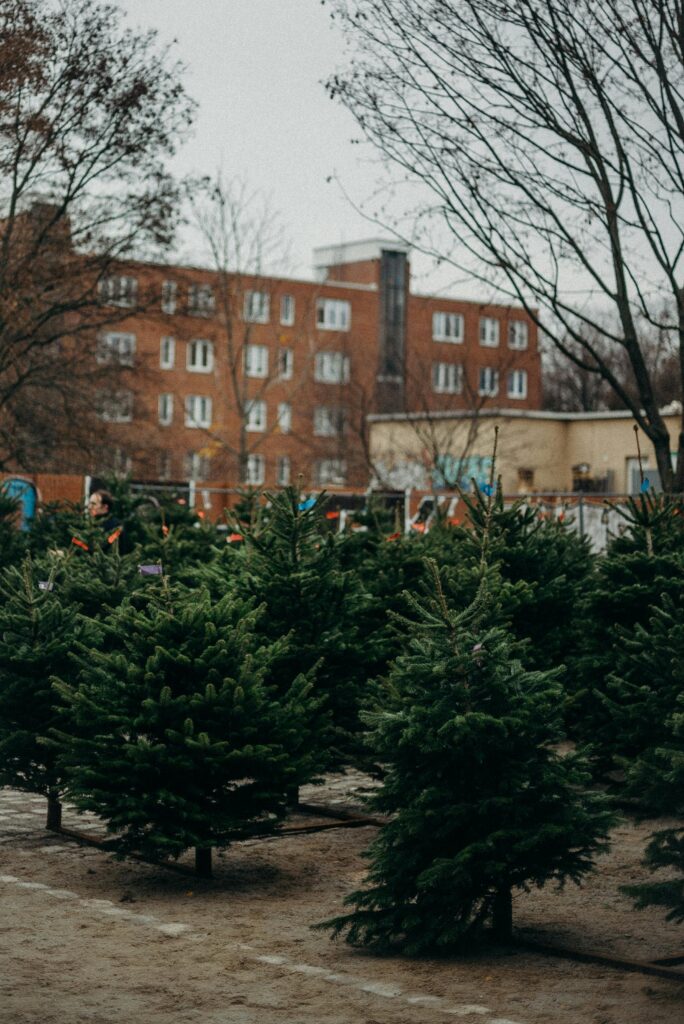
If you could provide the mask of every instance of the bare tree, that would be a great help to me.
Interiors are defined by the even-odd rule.
[[[680,391],[684,367],[684,84],[683,0],[328,0],[355,47],[353,66],[330,81],[328,90],[352,111],[367,138],[422,191],[412,241],[523,304],[561,353],[583,371],[601,376],[652,442],[664,488],[684,491],[684,434],[680,429],[676,476],[672,470],[669,439],[643,344],[642,324],[655,325],[672,336]],[[630,388],[596,341],[619,353],[629,367]],[[440,225],[447,231],[436,245],[433,241]],[[673,311],[665,323],[661,317],[663,307]]]
[[[193,108],[180,83],[180,67],[156,43],[154,34],[121,29],[119,9],[93,0],[4,0],[0,8],[0,467],[19,466],[32,469],[67,465],[105,429],[97,414],[98,398],[125,383],[116,360],[97,359],[99,332],[145,305],[146,296],[127,293],[123,261],[165,248],[172,238],[178,211],[178,190],[164,165],[190,123]]]

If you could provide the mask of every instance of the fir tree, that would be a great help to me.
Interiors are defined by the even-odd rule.
[[[284,813],[283,792],[312,773],[308,752],[312,701],[309,680],[300,673],[276,696],[266,681],[275,658],[283,656],[284,640],[268,646],[256,633],[259,614],[252,601],[236,600],[230,593],[214,604],[206,591],[184,591],[152,578],[145,591],[136,593],[113,613],[104,627],[118,642],[97,650],[82,644],[77,652],[78,685],[55,682],[68,708],[53,735],[70,797],[78,807],[97,812],[115,835],[115,847],[121,854],[134,849],[154,859],[177,855],[194,846],[199,873],[210,874],[212,848],[255,832],[272,830]]]
[[[25,533],[19,529],[19,500],[9,496],[0,488],[0,568],[10,565],[19,563],[25,550]]]
[[[680,693],[676,706],[683,709],[673,714],[669,721],[670,735],[660,748],[639,759],[631,770],[629,778],[630,790],[641,798],[646,796],[649,806],[681,815],[684,811],[684,694]],[[622,887],[622,891],[633,897],[638,908],[653,905],[668,907],[667,919],[684,923],[684,827],[657,830],[652,836],[646,852],[646,865],[653,871],[663,868],[676,869],[678,876],[639,885]]]
[[[291,642],[273,665],[271,678],[275,685],[288,687],[300,671],[316,670],[317,692],[325,701],[325,713],[319,721],[318,744],[330,767],[348,762],[360,750],[358,713],[368,676],[367,665],[373,658],[372,646],[363,642],[359,626],[370,604],[354,573],[341,569],[339,544],[326,527],[323,515],[325,495],[302,502],[297,489],[291,487],[271,496],[268,519],[262,528],[246,533],[246,542],[240,554],[240,570],[234,580],[239,592],[253,596],[266,607],[261,627],[270,641],[287,635]]]
[[[369,849],[370,868],[364,888],[346,897],[355,910],[318,926],[344,933],[351,944],[402,949],[411,955],[468,948],[491,920],[497,939],[511,938],[511,892],[552,881],[579,880],[592,866],[593,855],[604,847],[611,818],[598,799],[582,792],[588,778],[578,756],[559,757],[550,745],[561,737],[561,691],[557,671],[527,671],[519,661],[520,647],[505,629],[489,625],[500,620],[502,611],[493,595],[506,589],[497,573],[483,565],[479,590],[468,608],[455,612],[436,563],[430,562],[431,585],[420,600],[410,598],[413,619],[398,622],[408,639],[388,678],[385,704],[364,717],[371,729],[370,741],[377,758],[388,767],[383,786],[370,803],[378,811],[393,816]]]
[[[61,674],[68,679],[71,668],[69,654],[80,630],[74,609],[61,604],[55,591],[54,576],[38,570],[27,556],[20,567],[7,567],[0,579],[0,761],[0,783],[45,796],[48,800],[47,828],[59,828],[61,821],[60,797],[62,778],[53,749],[41,742],[58,720],[57,697],[50,685],[50,675]]]
[[[603,690],[596,692],[604,711],[602,722],[595,714],[592,746],[595,756],[615,768],[625,768],[628,778],[625,792],[648,807],[670,812],[683,802],[682,793],[666,785],[662,764],[663,748],[668,746],[672,738],[672,714],[678,699],[684,691],[684,571],[679,572],[680,592],[676,603],[669,594],[662,595],[662,606],[652,608],[648,624],[638,624],[631,630],[620,630],[617,637],[614,671],[607,676]]]

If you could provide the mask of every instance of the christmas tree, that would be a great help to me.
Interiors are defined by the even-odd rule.
[[[363,643],[360,627],[370,603],[353,572],[341,569],[339,543],[326,527],[324,516],[325,496],[302,500],[296,488],[290,487],[269,497],[268,520],[262,528],[247,533],[235,585],[243,595],[252,595],[266,607],[261,627],[271,642],[287,635],[291,641],[273,665],[271,679],[275,685],[288,687],[300,671],[316,671],[317,692],[325,701],[318,728],[317,746],[330,767],[348,762],[360,750],[358,713],[368,676],[367,663],[373,659],[372,645]]]
[[[120,854],[134,849],[154,859],[177,855],[194,846],[198,872],[211,873],[211,848],[254,833],[272,830],[284,813],[283,792],[312,773],[309,758],[311,712],[315,705],[308,677],[299,673],[277,696],[266,682],[275,658],[283,658],[286,640],[268,646],[257,631],[259,616],[253,601],[239,600],[228,594],[214,603],[207,592],[171,588],[164,577],[150,577],[146,590],[134,593],[100,626],[119,641],[96,647],[81,645],[77,654],[78,684],[54,683],[68,708],[59,729],[52,732],[70,797],[79,808],[93,810],[105,820]]]
[[[512,933],[512,891],[569,879],[576,882],[591,868],[594,854],[603,849],[611,818],[599,798],[585,794],[586,773],[577,755],[559,756],[550,746],[561,737],[561,691],[557,670],[529,671],[520,662],[521,647],[504,628],[492,624],[501,621],[506,585],[496,570],[486,567],[486,558],[481,561],[480,585],[468,608],[455,612],[452,594],[434,560],[429,565],[431,583],[420,599],[410,598],[413,619],[398,620],[405,637],[404,650],[389,673],[384,704],[366,715],[373,752],[388,767],[383,787],[371,801],[373,808],[392,817],[369,849],[370,868],[364,888],[346,897],[355,910],[318,926],[344,933],[351,944],[402,949],[410,955],[467,948],[491,921],[496,938],[506,941]]]
[[[27,556],[20,567],[8,567],[0,578],[0,744],[0,784],[47,796],[48,802],[47,828],[59,828],[61,821],[60,795],[62,780],[54,750],[42,742],[58,719],[56,707],[58,700],[50,685],[50,677],[56,673],[68,678],[71,670],[70,652],[81,630],[74,608],[61,604],[55,591],[54,575],[46,573]]]
[[[676,705],[678,709],[668,721],[669,735],[659,748],[638,759],[628,775],[630,791],[646,801],[648,806],[681,816],[684,812],[684,694],[680,692]],[[684,923],[684,826],[657,830],[652,836],[646,852],[646,865],[654,871],[664,868],[677,871],[677,876],[639,885],[622,887],[622,891],[635,898],[637,908],[653,905],[668,907],[667,919]]]

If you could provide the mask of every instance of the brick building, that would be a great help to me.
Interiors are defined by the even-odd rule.
[[[270,487],[287,484],[302,473],[305,486],[340,485],[365,488],[369,478],[366,416],[371,413],[404,413],[489,408],[539,409],[542,398],[536,326],[521,308],[412,295],[407,250],[393,243],[371,241],[315,250],[316,280],[307,281],[140,263],[125,265],[101,282],[101,301],[119,311],[119,322],[99,335],[98,360],[130,368],[127,387],[98,396],[100,415],[107,425],[109,463],[92,468],[128,470],[139,480],[197,480],[231,487],[241,482]]]

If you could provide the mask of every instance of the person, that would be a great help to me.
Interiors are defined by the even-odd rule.
[[[126,553],[128,547],[123,525],[114,513],[114,499],[111,493],[104,489],[99,489],[92,492],[89,498],[87,506],[89,516],[93,519],[102,530],[105,536],[104,548],[106,549],[118,542],[119,553]]]

